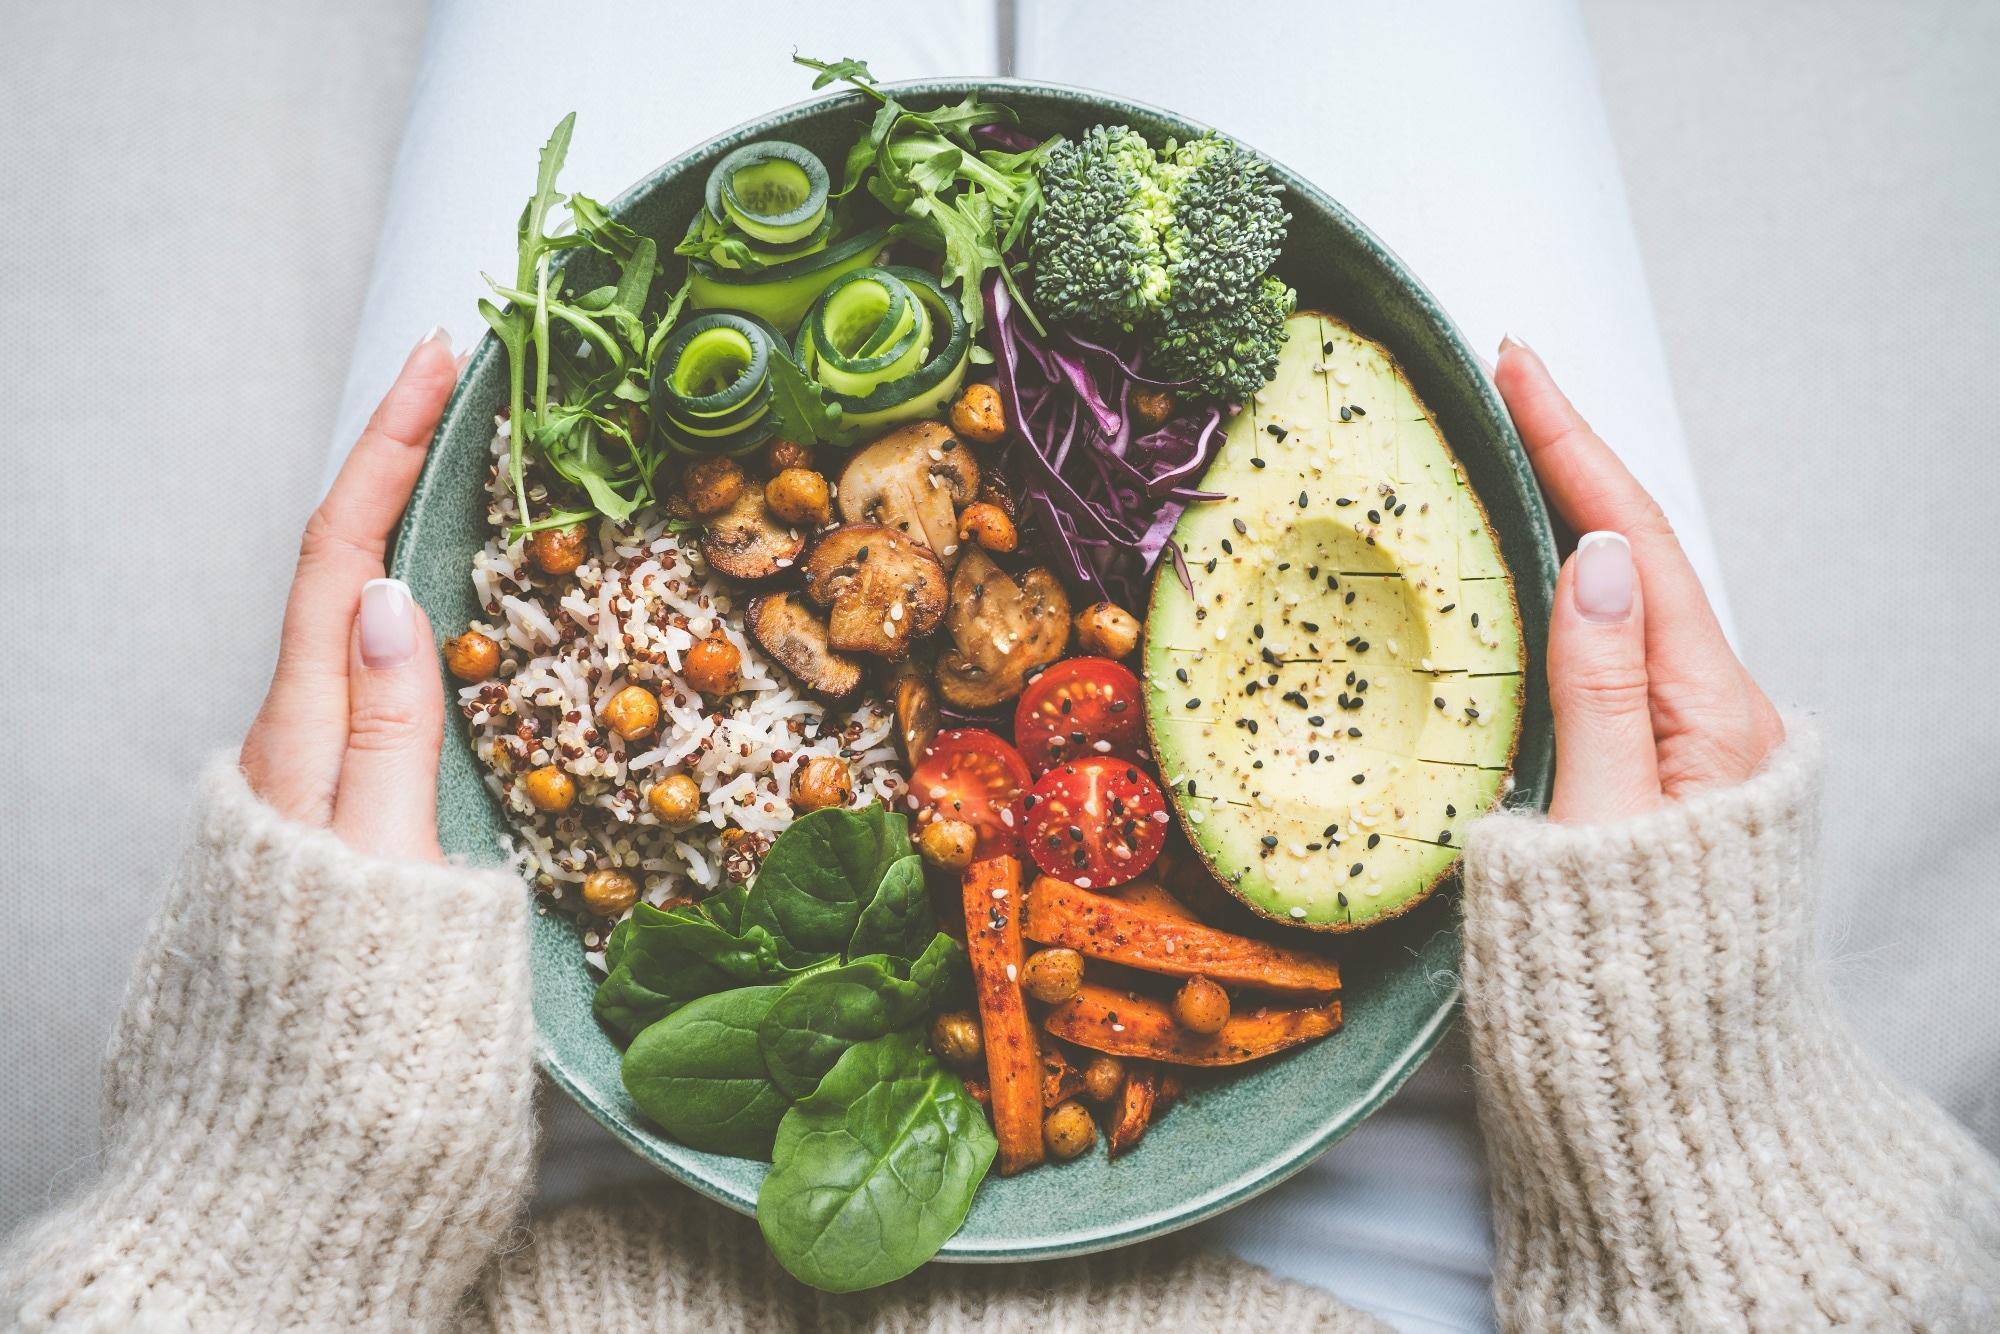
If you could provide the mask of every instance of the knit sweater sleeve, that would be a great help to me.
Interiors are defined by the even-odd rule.
[[[220,761],[204,776],[192,839],[139,961],[109,1050],[102,1177],[78,1199],[21,1235],[0,1267],[0,1326],[28,1328],[409,1328],[448,1319],[525,1193],[532,1137],[532,1048],[522,887],[510,873],[389,862],[357,855],[332,836],[285,821],[253,795],[233,763]]]
[[[1860,1050],[1833,1010],[1817,970],[1809,916],[1820,759],[1809,727],[1794,721],[1789,741],[1751,781],[1622,823],[1578,828],[1519,816],[1492,817],[1472,831],[1465,870],[1464,994],[1491,1167],[1496,1239],[1495,1304],[1509,1328],[1801,1328],[1843,1323],[1865,1328],[1987,1329],[2000,1323],[2000,1169],[1936,1107],[1887,1079]]]

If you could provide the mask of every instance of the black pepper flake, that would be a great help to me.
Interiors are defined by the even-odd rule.
[[[1448,818],[1455,818],[1457,813],[1454,805],[1448,803],[1445,812]]]
[[[1339,413],[1341,421],[1352,421],[1352,412],[1350,407],[1346,406],[1341,406]]]
[[[1351,780],[1356,786],[1366,783],[1366,777],[1365,773],[1357,773],[1352,776]]]

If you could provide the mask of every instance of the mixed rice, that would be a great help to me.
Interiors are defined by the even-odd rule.
[[[626,528],[601,518],[591,527],[589,556],[572,575],[543,576],[528,559],[526,538],[507,538],[517,513],[507,474],[508,425],[501,420],[493,441],[487,516],[493,534],[473,560],[471,576],[482,611],[470,626],[499,643],[502,663],[493,677],[457,691],[487,781],[513,825],[509,856],[538,892],[562,907],[580,908],[578,886],[594,870],[613,866],[633,876],[649,903],[703,895],[750,875],[770,838],[791,823],[790,781],[795,769],[814,756],[839,756],[853,772],[855,805],[894,801],[903,790],[891,710],[871,698],[835,709],[801,693],[743,632],[738,593],[708,572],[696,542],[656,509],[641,511]],[[684,652],[710,633],[719,633],[741,652],[742,688],[722,701],[708,702],[679,676]],[[643,684],[659,696],[660,724],[652,735],[629,744],[599,720],[604,703],[625,685]],[[649,810],[645,795],[652,783],[678,771],[691,775],[702,790],[702,813],[691,827],[670,830]],[[537,810],[518,781],[532,769],[553,762],[574,779],[577,801],[558,815]],[[530,502],[547,499],[542,487],[530,484]]]

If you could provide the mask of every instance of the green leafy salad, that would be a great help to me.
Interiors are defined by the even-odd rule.
[[[958,1229],[996,1152],[996,1141],[979,1105],[928,1048],[922,1035],[932,1013],[966,993],[965,951],[938,927],[903,816],[875,807],[819,810],[800,818],[774,840],[753,883],[666,911],[642,903],[611,932],[594,1010],[608,1027],[629,1039],[621,1074],[637,1107],[675,1139],[700,1150],[769,1160],[773,1165],[758,1196],[758,1221],[774,1254],[796,1277],[828,1291],[848,1291],[888,1282],[926,1261]],[[865,1211],[870,1225],[854,1228],[851,1211]]]

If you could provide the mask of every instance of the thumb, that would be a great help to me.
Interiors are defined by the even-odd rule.
[[[1585,534],[1560,574],[1551,621],[1547,669],[1556,730],[1557,770],[1550,814],[1556,821],[1585,823],[1615,820],[1649,811],[1661,802],[1656,747],[1649,704],[1642,594],[1629,542],[1619,532],[1599,531]]]
[[[332,830],[351,847],[375,855],[433,862],[443,860],[436,834],[436,785],[443,730],[443,691],[427,618],[402,580],[377,578],[364,585],[352,643],[348,736],[332,813]]]

